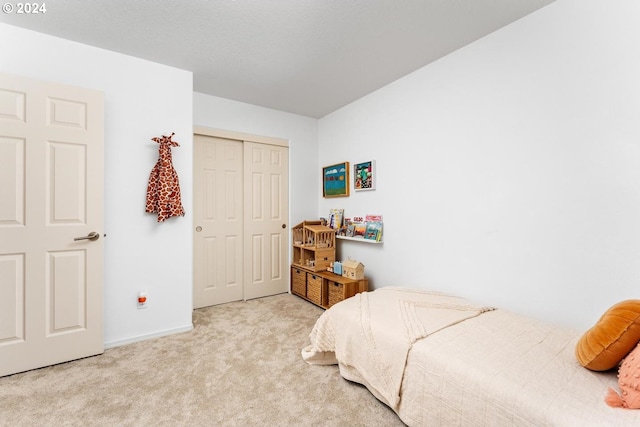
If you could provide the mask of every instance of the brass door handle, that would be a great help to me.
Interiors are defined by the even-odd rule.
[[[91,232],[86,236],[78,237],[74,238],[74,241],[87,240],[89,240],[94,241],[99,239],[99,233],[95,232]]]

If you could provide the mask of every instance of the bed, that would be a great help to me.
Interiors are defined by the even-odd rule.
[[[337,364],[343,378],[364,385],[381,401],[395,411],[403,422],[413,426],[640,426],[640,411],[608,407],[603,400],[608,387],[617,387],[616,371],[594,372],[586,369],[577,362],[574,353],[575,345],[580,336],[576,331],[552,325],[503,310],[474,304],[464,299],[439,293],[394,287],[387,287],[355,295],[333,306],[322,314],[310,334],[310,344],[302,350],[302,357],[309,364]]]

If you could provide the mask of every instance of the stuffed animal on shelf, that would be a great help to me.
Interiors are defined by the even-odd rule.
[[[640,342],[625,358],[620,366],[619,370],[618,379],[621,395],[617,393],[611,388],[608,389],[608,394],[605,398],[605,401],[609,406],[633,409],[640,409]]]

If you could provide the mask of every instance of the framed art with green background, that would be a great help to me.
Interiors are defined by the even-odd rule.
[[[345,197],[349,196],[349,162],[344,162],[328,166],[322,168],[323,188],[323,197]]]

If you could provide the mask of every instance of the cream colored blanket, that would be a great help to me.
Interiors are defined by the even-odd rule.
[[[339,364],[355,369],[373,393],[394,410],[398,409],[401,385],[408,353],[415,342],[436,332],[489,311],[493,308],[474,305],[463,299],[439,293],[393,287],[387,287],[371,292],[362,293],[333,306],[319,318],[310,335],[311,344],[302,351],[303,360],[311,364]]]

